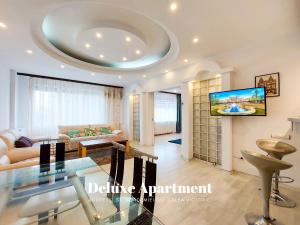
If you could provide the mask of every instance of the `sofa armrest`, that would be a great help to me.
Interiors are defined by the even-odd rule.
[[[113,130],[112,133],[113,134],[117,135],[118,134],[122,134],[123,133],[122,130]]]
[[[65,141],[70,141],[71,139],[68,135],[64,134],[59,134],[59,139]]]
[[[12,149],[7,152],[7,155],[10,160],[11,163],[16,163],[25,160],[38,157],[40,156],[40,149],[38,148],[30,147],[27,147],[23,148],[16,148]]]
[[[35,143],[42,142],[44,142],[52,139],[51,138],[50,136],[49,136],[42,136],[38,137],[34,137],[30,139]]]
[[[2,171],[16,169],[27,167],[36,166],[34,165],[39,165],[39,158],[34,158],[33,160],[29,161],[25,161],[21,162],[23,161],[17,163],[5,165],[0,165],[0,171]],[[55,162],[55,159],[52,155],[50,158],[50,162],[52,163]]]

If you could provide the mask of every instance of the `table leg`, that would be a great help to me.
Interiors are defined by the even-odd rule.
[[[78,145],[78,154],[79,158],[81,155],[81,151],[82,147],[80,143]]]
[[[130,154],[129,153],[129,149],[130,145],[129,147],[129,141],[126,141],[125,148],[126,155]]]
[[[87,156],[87,151],[86,147],[82,147],[81,152],[81,156],[82,158]]]

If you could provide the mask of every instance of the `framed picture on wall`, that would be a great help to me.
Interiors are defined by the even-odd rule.
[[[266,96],[269,97],[276,97],[280,96],[280,76],[279,72],[275,73],[267,74],[263,75],[255,76],[255,87],[265,87],[266,91]]]

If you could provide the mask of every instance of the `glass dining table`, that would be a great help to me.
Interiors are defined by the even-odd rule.
[[[34,224],[77,225],[116,225],[131,224],[162,225],[162,223],[127,192],[121,191],[119,187],[104,169],[99,166],[90,158],[86,158],[74,159],[63,162],[54,163],[10,170],[0,172],[0,225],[6,225],[15,224],[19,225]]]

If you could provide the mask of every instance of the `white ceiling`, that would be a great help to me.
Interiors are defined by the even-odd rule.
[[[100,72],[101,70],[93,66],[89,69],[55,56],[41,48],[32,37],[31,32],[32,21],[36,18],[59,6],[67,5],[84,1],[73,0],[66,1],[62,0],[28,0],[24,1],[16,0],[0,0],[0,21],[7,25],[6,29],[0,29],[0,61],[9,67],[21,72],[63,77],[68,78],[124,86],[139,80],[150,78],[165,71],[189,64],[207,57],[213,57],[223,53],[244,47],[258,41],[268,41],[298,31],[300,27],[300,0],[294,0],[213,0],[181,0],[175,1],[178,5],[177,11],[172,12],[169,7],[172,1],[150,0],[133,0],[127,1],[121,0],[85,1],[110,4],[136,12],[154,21],[166,30],[170,31],[177,40],[179,49],[178,55],[173,51],[173,57],[169,60],[135,72],[127,73],[119,71],[107,73]],[[116,61],[124,55],[132,61],[144,56],[135,56],[135,50],[140,47],[142,54],[146,54],[147,44],[139,37],[132,36],[132,48],[128,47],[126,42],[122,47],[122,38],[117,37],[114,29],[106,32],[110,38],[104,43],[86,54],[90,56],[98,54],[98,49],[102,49],[111,60]],[[96,40],[91,39],[95,31],[92,29],[88,29],[79,35],[76,43],[77,47],[83,50],[81,46],[85,38],[94,47]],[[73,11],[80,20],[81,15],[80,11]],[[199,42],[195,44],[191,41],[195,37],[199,38]],[[124,23],[130,24],[130,18],[124,19]],[[26,53],[27,48],[34,52],[30,55]],[[120,36],[126,35],[123,30],[118,32]],[[59,68],[61,64],[65,65],[64,69]],[[147,75],[147,78],[143,78],[143,74]],[[96,73],[93,77],[90,72]],[[183,61],[188,58],[188,63]],[[70,35],[67,31],[64,35]]]

